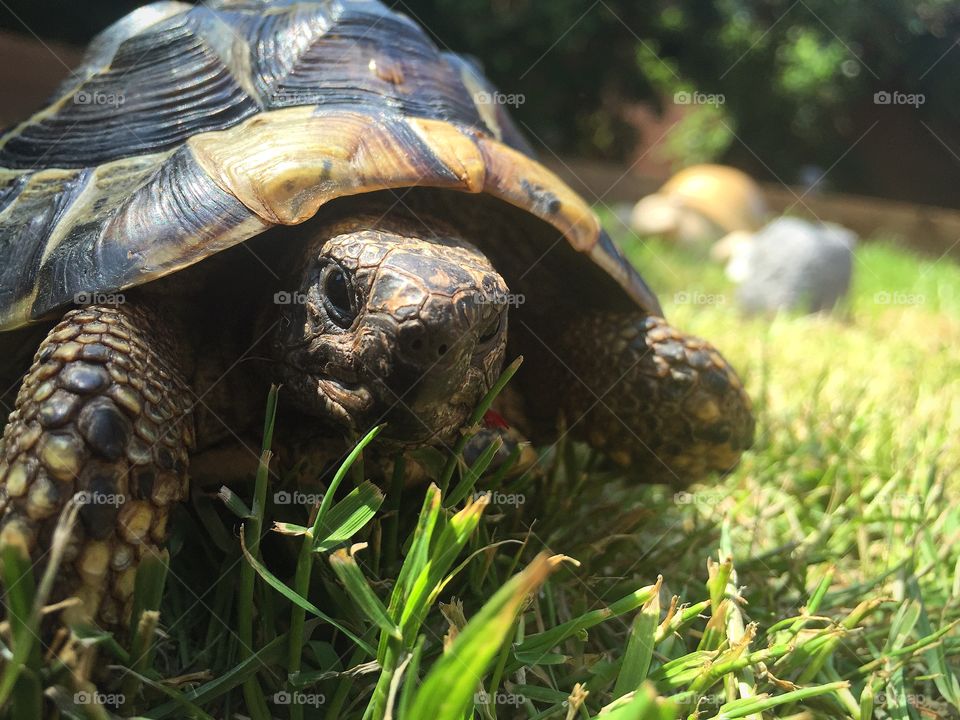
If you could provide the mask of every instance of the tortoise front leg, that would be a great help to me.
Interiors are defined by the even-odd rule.
[[[96,620],[110,628],[129,618],[136,570],[142,557],[157,552],[166,539],[168,514],[173,503],[185,499],[188,488],[188,454],[195,440],[190,395],[184,378],[178,340],[155,313],[128,303],[116,306],[95,306],[69,312],[41,344],[20,391],[0,444],[0,544],[17,544],[42,566],[61,509],[74,496],[81,505],[79,519],[58,575],[57,597],[79,595],[82,608],[69,619]]]
[[[565,328],[555,348],[540,349],[554,367],[543,376],[549,380],[545,392],[556,400],[573,437],[584,440],[622,466],[629,466],[635,476],[644,481],[683,486],[714,472],[728,472],[736,466],[743,451],[753,443],[754,423],[750,400],[734,370],[711,344],[675,329],[661,318],[637,313],[596,314],[578,318]]]

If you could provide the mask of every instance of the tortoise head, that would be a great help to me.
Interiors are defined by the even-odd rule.
[[[350,433],[360,432],[375,424],[386,422],[384,437],[409,446],[450,441],[500,373],[507,347],[506,284],[483,253],[438,221],[420,221],[402,217],[359,216],[331,225],[313,235],[299,264],[301,280],[298,292],[277,294],[282,316],[274,350],[285,386],[300,409]]]

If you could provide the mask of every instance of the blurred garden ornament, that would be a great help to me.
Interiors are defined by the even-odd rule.
[[[631,225],[636,232],[647,235],[664,235],[686,245],[708,246],[731,232],[740,231],[754,232],[762,227],[768,216],[768,209],[759,185],[748,175],[734,168],[720,165],[695,165],[680,171],[664,184],[659,191],[640,200],[634,208],[631,217]]]
[[[739,231],[728,235],[714,246],[711,255],[715,260],[725,263],[728,278],[739,285],[737,300],[741,308],[749,314],[774,312],[782,310],[813,313],[831,310],[848,293],[852,275],[853,253],[857,240],[856,234],[840,225],[814,222],[792,217],[780,217],[755,233]]]

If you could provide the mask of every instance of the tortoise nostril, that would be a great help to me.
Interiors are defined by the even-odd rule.
[[[449,328],[412,328],[407,332],[402,332],[399,338],[398,348],[402,359],[406,364],[425,372],[436,365],[445,365],[458,359],[460,347],[457,343],[457,335]]]

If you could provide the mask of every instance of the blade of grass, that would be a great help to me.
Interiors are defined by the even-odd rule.
[[[779,706],[828,694],[847,688],[849,683],[842,681],[800,689],[769,697],[757,697],[734,701],[723,705],[719,714],[709,720],[733,720],[769,710]]]
[[[398,640],[387,633],[381,633],[378,658],[383,670],[365,713],[364,718],[380,718],[387,712],[386,704],[394,673],[419,636],[422,625],[443,584],[444,577],[475,531],[489,500],[485,497],[469,502],[464,508],[448,519],[440,504],[441,495],[438,487],[430,485],[414,537],[414,541],[404,563],[388,609],[389,617],[400,626],[402,640]]]
[[[640,688],[627,703],[609,709],[605,707],[600,715],[594,716],[593,720],[675,720],[680,717],[676,704],[672,701],[659,699],[653,686],[648,683]]]
[[[24,668],[17,678],[10,700],[10,720],[36,720],[43,716],[43,685],[40,677],[29,668]]]
[[[151,554],[144,557],[136,571],[133,609],[131,616],[130,660],[127,664],[133,672],[126,675],[121,685],[124,698],[124,706],[129,708],[141,690],[138,675],[145,674],[153,663],[155,646],[154,636],[159,620],[159,609],[169,568],[169,554],[166,549],[159,553]]]
[[[271,451],[278,401],[278,387],[274,385],[269,391],[264,424],[262,449],[256,475],[253,501],[248,521],[241,526],[241,533],[250,532],[250,557],[258,558],[266,501],[267,486],[272,455]],[[246,563],[241,566],[238,611],[238,632],[241,658],[248,658],[254,654],[253,616],[256,572],[251,564]],[[255,676],[251,676],[244,682],[243,691],[248,711],[254,720],[269,720],[269,712],[263,691]]]
[[[313,553],[323,553],[349,540],[371,521],[385,500],[383,493],[369,481],[363,481],[357,488],[331,508],[323,525],[320,536],[314,538]]]
[[[144,712],[143,716],[152,720],[163,720],[174,716],[182,706],[182,701],[203,705],[215,702],[243,683],[248,677],[262,669],[282,660],[287,646],[288,638],[285,634],[276,638],[259,650],[254,656],[247,658],[212,680],[180,694],[180,697],[159,707]],[[320,621],[312,620],[307,622],[307,631],[311,632]]]
[[[334,571],[345,587],[351,598],[365,615],[386,634],[400,640],[402,636],[399,626],[388,617],[386,608],[373,592],[355,559],[354,554],[367,546],[363,543],[354,546],[349,549],[343,549],[336,552],[328,559]]]
[[[660,577],[654,587],[654,594],[641,608],[631,627],[624,655],[613,692],[615,698],[637,690],[647,678],[655,642],[655,634],[660,621],[660,608],[659,595],[663,577]]]
[[[16,686],[19,675],[25,668],[38,672],[42,669],[39,642],[39,627],[44,605],[52,589],[77,519],[80,507],[75,499],[70,499],[61,512],[54,530],[46,565],[39,585],[35,586],[30,558],[25,545],[10,543],[0,547],[1,573],[8,600],[8,612],[13,638],[13,655],[4,668],[0,681],[0,708],[6,703]],[[17,692],[20,703],[26,703],[25,694],[32,683],[28,683]]]
[[[291,608],[290,625],[290,643],[288,655],[288,675],[293,676],[299,673],[302,666],[302,657],[304,637],[303,633],[306,605],[315,553],[329,538],[324,531],[325,524],[337,490],[355,462],[362,456],[363,451],[380,433],[382,425],[372,429],[351,451],[338,469],[326,490],[317,512],[310,532],[302,539],[295,575],[292,595],[304,601],[303,603],[295,601]],[[303,707],[293,702],[290,706],[290,720],[300,720],[303,716]],[[359,486],[354,492],[360,493]]]
[[[0,683],[0,706],[5,705],[14,690],[20,673],[25,670],[31,656],[38,657],[35,645],[36,634],[31,625],[31,613],[35,592],[35,586],[29,557],[23,549],[11,544],[0,548],[0,560],[2,564],[3,582],[6,593],[7,617],[11,627],[12,645],[12,656],[5,665]]]
[[[495,455],[504,444],[501,438],[497,437],[484,450],[474,463],[467,471],[459,482],[450,493],[445,503],[446,507],[453,507],[457,505],[474,491],[477,482],[489,466]]]
[[[412,704],[417,690],[420,685],[419,674],[425,641],[425,636],[421,635],[415,645],[412,653],[410,662],[406,669],[404,681],[400,694],[397,717],[401,719],[413,717],[411,713]]]
[[[438,481],[442,494],[446,495],[449,484],[455,470],[462,461],[462,453],[472,434],[473,429],[477,428],[496,398],[515,374],[523,362],[523,357],[519,356],[508,365],[491,388],[482,399],[467,422],[451,452],[446,465]]]
[[[457,636],[450,648],[428,673],[416,694],[410,712],[411,718],[429,718],[433,720],[461,720],[473,703],[473,697],[492,660],[506,641],[525,600],[546,580],[556,563],[550,558],[540,554],[526,569],[506,583],[483,607]]]
[[[316,616],[337,629],[357,645],[368,651],[371,656],[375,654],[375,650],[363,640],[340,623],[322,611],[285,584],[268,570],[261,562],[252,557],[246,547],[243,530],[241,527],[241,547],[247,560],[266,583],[272,587],[293,603]]]
[[[591,611],[549,630],[528,636],[521,644],[514,649],[515,666],[519,665],[536,664],[539,657],[547,655],[555,647],[567,639],[601,623],[639,608],[653,597],[656,585],[641,588],[613,603],[609,607]]]

